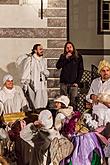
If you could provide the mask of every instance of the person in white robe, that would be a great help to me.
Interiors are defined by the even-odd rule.
[[[97,115],[98,117],[99,126],[104,125],[106,125],[107,122],[110,122],[110,98],[109,100],[110,96],[110,65],[108,61],[104,60],[100,61],[100,62],[98,66],[98,72],[100,75],[100,77],[95,79],[92,81],[90,89],[86,97],[86,100],[92,103],[93,107],[93,113]]]
[[[14,85],[13,78],[13,76],[9,74],[8,74],[4,76],[3,79],[3,86],[0,90],[0,114],[6,114],[19,112],[23,110],[23,108],[28,106],[28,104],[23,92],[21,87],[19,86]]]
[[[21,82],[23,86],[25,93],[28,91],[29,98],[32,104],[34,109],[45,108],[46,108],[48,100],[47,87],[47,78],[49,75],[49,71],[47,69],[47,62],[46,58],[43,57],[43,48],[41,44],[37,44],[35,45],[34,45],[31,53],[24,61],[23,65],[23,69],[21,78]],[[31,106],[30,108],[32,108]]]

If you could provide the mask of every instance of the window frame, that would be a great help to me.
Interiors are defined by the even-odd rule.
[[[103,30],[102,27],[102,21],[104,20],[101,20],[101,16],[102,12],[101,6],[103,2],[103,1],[108,2],[110,3],[110,0],[98,0],[98,5],[97,3],[98,7],[98,11],[97,24],[98,24],[97,29],[97,33],[100,34],[110,34],[110,27],[109,30]]]

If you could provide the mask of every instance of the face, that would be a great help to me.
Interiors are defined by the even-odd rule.
[[[6,80],[5,85],[6,88],[8,89],[12,89],[13,87],[13,80]]]
[[[61,107],[61,103],[59,102],[55,102],[55,107],[56,109],[60,109]]]
[[[107,67],[103,67],[100,73],[101,74],[102,80],[106,81],[107,80],[110,78],[110,68],[106,66]]]
[[[43,56],[43,47],[42,46],[38,46],[37,49],[36,51],[35,49],[35,53],[39,56]]]
[[[66,47],[66,52],[69,53],[73,53],[73,47],[69,42]]]
[[[20,122],[21,126],[21,130],[22,129],[26,126],[26,124],[25,120],[21,120]]]

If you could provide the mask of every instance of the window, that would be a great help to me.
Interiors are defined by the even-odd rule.
[[[98,33],[101,34],[110,34],[110,0],[98,0]]]

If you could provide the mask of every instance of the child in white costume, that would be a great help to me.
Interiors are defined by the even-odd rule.
[[[55,127],[57,130],[61,130],[64,120],[66,117],[71,118],[72,116],[73,111],[73,107],[71,106],[69,106],[70,101],[68,97],[64,95],[61,95],[61,96],[57,98],[54,100],[57,112],[57,114],[55,120]]]

